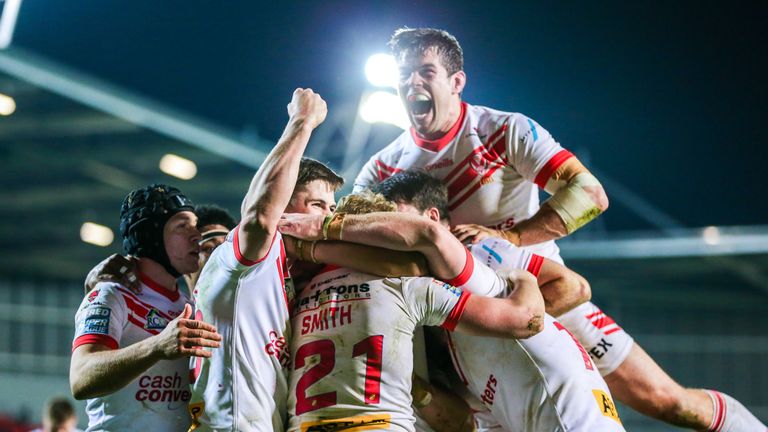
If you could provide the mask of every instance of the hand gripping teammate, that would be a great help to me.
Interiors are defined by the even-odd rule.
[[[355,181],[355,191],[369,187],[402,170],[423,169],[446,184],[449,191],[449,211],[460,240],[478,240],[491,234],[558,262],[562,262],[553,240],[571,233],[607,209],[608,199],[598,180],[568,151],[562,148],[545,129],[526,116],[468,104],[460,100],[467,78],[463,70],[463,53],[457,40],[445,31],[433,29],[402,29],[395,32],[390,42],[400,70],[399,92],[413,127],[370,159]],[[684,388],[667,375],[618,325],[604,326],[615,322],[592,303],[586,303],[566,314],[557,317],[584,345],[593,357],[615,397],[640,412],[675,425],[704,430],[739,431],[766,428],[734,398],[716,391]],[[553,195],[540,207],[535,185]]]

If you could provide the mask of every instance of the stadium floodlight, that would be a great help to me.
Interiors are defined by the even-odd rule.
[[[16,104],[13,98],[4,94],[0,94],[0,115],[4,116],[8,116],[14,113],[16,108]]]
[[[369,57],[365,66],[365,73],[368,80],[372,85],[379,87],[386,87],[397,88],[398,76],[398,69],[393,55],[381,54],[375,54]]]
[[[169,175],[185,180],[189,180],[195,177],[197,170],[196,164],[191,160],[172,154],[166,154],[161,159],[159,165],[161,171]]]
[[[398,96],[385,91],[378,91],[367,95],[364,97],[359,109],[359,114],[362,119],[369,123],[385,123],[394,125],[406,130],[410,125],[406,112]]]
[[[114,235],[111,229],[105,226],[91,222],[86,222],[81,226],[80,235],[82,241],[99,246],[105,247],[110,245],[114,239]]]
[[[705,243],[709,245],[718,245],[720,242],[720,230],[714,226],[710,226],[705,228],[702,232],[702,236]]]

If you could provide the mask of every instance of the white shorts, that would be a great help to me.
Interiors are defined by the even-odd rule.
[[[605,314],[592,302],[587,302],[558,317],[557,320],[571,332],[579,341],[589,354],[603,377],[611,373],[622,364],[629,354],[634,343],[632,337],[625,332],[611,317]]]

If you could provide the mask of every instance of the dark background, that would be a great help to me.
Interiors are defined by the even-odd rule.
[[[368,55],[386,50],[385,44],[395,27],[433,26],[450,30],[463,44],[468,84],[464,97],[468,102],[527,114],[539,122],[598,173],[618,181],[685,226],[765,224],[768,216],[762,171],[767,134],[762,122],[767,111],[766,61],[768,2],[673,2],[539,2],[535,3],[443,1],[437,2],[304,1],[300,2],[206,1],[146,1],[88,0],[57,2],[28,0],[22,4],[14,44],[128,89],[237,130],[250,131],[275,141],[287,119],[284,108],[295,86],[313,87],[328,101],[329,109],[357,98],[366,85],[362,67]],[[610,231],[647,227],[626,208],[616,205],[602,218]]]

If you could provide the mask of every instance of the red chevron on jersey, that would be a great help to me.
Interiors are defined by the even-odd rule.
[[[443,181],[448,184],[449,206],[450,212],[459,206],[478,189],[499,169],[504,167],[507,163],[505,159],[506,152],[504,131],[508,128],[505,124],[495,132],[484,145],[478,147],[457,166]],[[449,183],[450,179],[461,168],[467,165],[462,173],[456,180]],[[460,196],[456,196],[472,182],[476,183]],[[478,176],[482,177],[476,182]]]
[[[586,316],[587,319],[591,321],[594,326],[602,331],[607,335],[614,333],[621,330],[621,329],[611,317],[598,310],[598,312],[593,313]]]
[[[376,165],[379,181],[383,181],[402,170],[395,167],[392,167],[379,160],[376,160]]]

